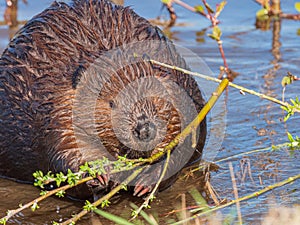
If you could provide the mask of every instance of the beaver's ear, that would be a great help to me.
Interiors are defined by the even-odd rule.
[[[73,74],[72,79],[72,88],[75,89],[76,89],[77,86],[80,81],[81,78],[83,73],[87,70],[86,69],[83,65],[79,65],[78,67]]]

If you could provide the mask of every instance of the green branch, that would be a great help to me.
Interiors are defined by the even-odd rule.
[[[145,167],[145,166],[136,170],[119,185],[111,190],[109,193],[104,196],[93,203],[91,205],[88,209],[84,209],[79,213],[73,216],[74,217],[62,223],[58,223],[61,225],[66,225],[73,224],[90,211],[93,210],[95,210],[97,206],[101,205],[103,202],[107,201],[118,192],[124,188],[124,185],[126,185],[137,177],[142,171]],[[89,202],[86,203],[89,204]]]

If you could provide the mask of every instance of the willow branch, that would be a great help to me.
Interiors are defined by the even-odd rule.
[[[99,206],[103,201],[108,200],[118,192],[123,189],[124,185],[126,185],[137,177],[142,171],[145,167],[145,166],[136,170],[121,183],[121,184],[114,188],[107,194],[93,203],[91,204],[95,207]],[[67,225],[72,224],[79,220],[82,217],[88,213],[89,211],[84,209],[81,212],[77,214],[72,218],[62,223],[59,224],[61,225]]]
[[[289,103],[281,101],[277,99],[255,91],[248,89],[236,84],[230,82],[229,81],[228,86],[230,86],[246,93],[248,93],[273,102],[280,105],[287,107],[291,106],[290,105]],[[221,80],[205,75],[196,72],[192,72],[188,70],[174,66],[159,62],[151,59],[150,61],[154,64],[155,64],[179,71],[183,73],[187,74],[201,78],[219,83],[221,82]],[[296,112],[300,112],[300,110],[296,110]]]
[[[13,210],[8,210],[7,216],[4,217],[0,219],[0,220],[4,220],[7,221],[12,217],[23,210],[28,208],[32,206],[57,193],[61,191],[66,191],[66,190],[71,188],[75,186],[67,185],[66,185],[59,188],[53,189],[55,190],[48,191],[43,195],[28,203],[24,205],[17,209]],[[86,178],[79,180],[76,185],[78,185],[86,182],[93,179],[92,177],[86,177]]]
[[[247,155],[260,152],[269,151],[273,148],[271,147],[267,147],[265,148],[252,150],[250,151],[241,153],[234,155],[224,158],[221,159],[214,162],[214,163],[218,163],[230,160],[238,157]],[[280,144],[275,146],[276,148],[280,148],[288,146],[291,143],[282,143],[284,144]]]
[[[298,174],[287,179],[272,185],[267,186],[267,187],[260,190],[249,195],[242,197],[238,199],[233,200],[223,205],[218,206],[210,209],[210,210],[196,214],[184,220],[179,221],[175,223],[172,224],[174,225],[184,224],[187,222],[199,217],[227,207],[235,204],[238,202],[239,202],[251,199],[251,198],[255,198],[263,194],[276,188],[281,187],[285,185],[295,181],[298,179],[300,179],[300,174]]]

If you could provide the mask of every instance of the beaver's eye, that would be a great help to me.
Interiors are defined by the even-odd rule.
[[[110,108],[114,109],[116,106],[115,102],[112,100],[110,100],[109,103]]]

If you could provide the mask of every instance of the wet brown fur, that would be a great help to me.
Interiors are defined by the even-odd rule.
[[[65,172],[69,168],[76,172],[79,166],[87,160],[101,158],[102,155],[79,151],[72,125],[72,116],[73,102],[81,75],[96,58],[103,52],[117,47],[127,43],[144,40],[157,40],[168,45],[171,57],[164,59],[163,53],[160,60],[170,63],[176,62],[185,68],[185,63],[176,52],[171,42],[164,37],[159,29],[153,26],[147,21],[136,14],[130,9],[112,5],[103,0],[76,0],[70,4],[54,2],[50,7],[31,19],[13,38],[4,52],[0,60],[0,99],[1,103],[0,116],[0,175],[20,181],[33,182],[32,173],[37,170],[57,172],[61,171]],[[110,119],[110,115],[113,107],[119,107],[121,103],[112,102],[119,90],[135,79],[145,76],[154,76],[161,80],[173,80],[192,97],[198,112],[203,106],[204,102],[196,82],[193,78],[174,71],[154,66],[147,62],[141,62],[137,65],[125,67],[110,80],[112,84],[104,87],[97,101],[95,116],[98,134],[105,146],[114,156],[127,154],[131,158],[146,157],[153,154],[153,151],[139,152],[127,148],[119,142],[114,133]],[[138,120],[139,113],[143,111],[151,117],[156,116],[167,122],[167,134],[160,146],[166,145],[181,130],[179,114],[171,104],[158,97],[154,97],[137,103],[129,118],[133,123]],[[196,150],[191,160],[200,158],[206,135],[206,125],[204,121],[201,125],[201,133]]]

